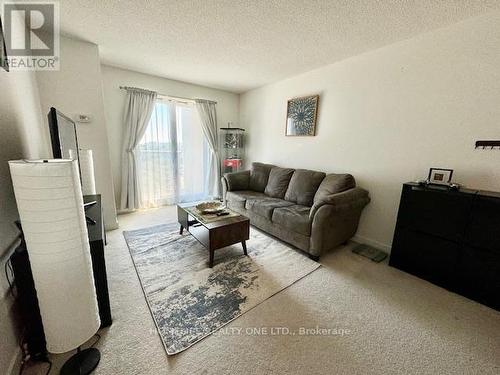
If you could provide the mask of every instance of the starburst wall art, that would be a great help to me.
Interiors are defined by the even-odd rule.
[[[311,96],[296,98],[288,100],[287,111],[286,134],[288,136],[314,136],[315,132],[318,107],[319,95]]]

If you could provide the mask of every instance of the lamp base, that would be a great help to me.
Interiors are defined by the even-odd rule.
[[[70,375],[74,374],[81,375],[86,375],[91,373],[97,366],[100,360],[100,353],[98,349],[94,348],[89,348],[84,350],[80,350],[65,362],[63,366],[60,371],[60,375]]]

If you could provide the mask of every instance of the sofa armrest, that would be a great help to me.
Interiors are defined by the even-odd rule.
[[[249,190],[250,176],[250,170],[246,171],[242,171],[229,173],[225,173],[223,178],[224,178],[227,185],[227,191],[245,190]]]
[[[315,214],[321,206],[325,205],[329,205],[334,206],[329,210],[334,211],[345,211],[361,209],[365,207],[370,201],[369,195],[368,191],[359,187],[355,187],[336,194],[331,194],[323,197],[319,200],[314,203],[311,209],[310,214],[310,218],[313,219]]]
[[[362,210],[371,201],[367,191],[356,187],[343,192],[326,196],[321,200],[316,202],[311,209],[311,218],[312,222],[310,246],[309,253],[315,256],[319,256],[324,252],[334,248],[347,241],[356,233]]]

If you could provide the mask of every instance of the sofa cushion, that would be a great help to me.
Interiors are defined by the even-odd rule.
[[[268,182],[269,175],[271,170],[274,166],[274,165],[259,163],[255,162],[252,163],[252,167],[249,184],[249,189],[258,192],[264,192],[265,189]]]
[[[272,216],[272,222],[283,227],[292,231],[298,233],[308,236],[311,234],[311,221],[309,217],[310,211],[310,207],[302,205],[290,205],[292,206],[277,208],[275,209]]]
[[[286,242],[296,247],[305,251],[308,251],[310,247],[311,237],[290,230],[280,225],[278,225],[269,220],[268,219],[256,214],[249,210],[245,210],[243,214],[250,219],[250,222],[252,226],[264,231],[268,233],[273,236],[277,237]]]
[[[292,176],[285,195],[285,200],[294,202],[300,205],[308,206],[312,206],[313,202],[314,196],[326,174],[322,172],[302,169],[296,169]]]
[[[269,196],[275,198],[283,199],[287,190],[290,180],[294,172],[294,169],[277,167],[271,169],[267,185],[265,188],[264,193]]]
[[[336,194],[349,189],[356,187],[355,179],[352,175],[348,174],[328,174],[323,180],[320,185],[314,197],[314,203],[318,202],[325,199],[328,195]]]
[[[226,201],[230,202],[229,206],[235,206],[244,210],[247,199],[258,198],[267,198],[267,196],[263,193],[252,191],[246,190],[241,191],[228,191],[226,194]]]
[[[246,201],[245,208],[260,216],[264,217],[269,220],[272,218],[273,212],[276,208],[289,206],[294,204],[283,200],[282,199],[266,197],[266,198],[249,199]]]
[[[250,171],[238,171],[240,172],[225,173],[224,176],[229,191],[245,190],[249,190]]]

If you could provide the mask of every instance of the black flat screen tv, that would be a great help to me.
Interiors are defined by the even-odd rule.
[[[48,116],[48,120],[51,139],[53,158],[58,159],[62,158],[67,159],[77,160],[80,169],[79,160],[79,152],[78,141],[75,122],[70,118],[51,106]]]
[[[48,120],[51,139],[52,149],[54,159],[70,159],[78,161],[78,166],[80,182],[81,184],[81,170],[80,166],[78,141],[75,122],[70,118],[51,106],[48,116]],[[84,203],[84,210],[97,203],[95,200]],[[97,222],[86,215],[86,222],[94,226]]]
[[[5,41],[5,37],[3,32],[1,16],[0,18],[0,68],[6,69],[5,70],[5,71],[9,72],[9,66],[8,61],[7,50]]]

